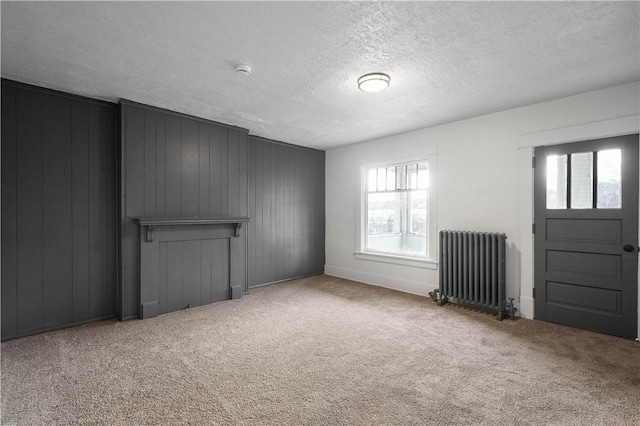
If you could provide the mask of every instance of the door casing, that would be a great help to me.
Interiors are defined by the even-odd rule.
[[[535,316],[540,319],[633,339],[637,336],[638,302],[638,197],[638,134],[621,136],[536,148],[535,187],[535,259],[535,284],[537,292],[535,302]],[[546,205],[546,156],[552,154],[563,154],[600,151],[612,148],[623,149],[622,164],[623,168],[622,209],[591,208],[581,209],[562,208],[549,210]],[[604,262],[590,273],[584,274],[594,262]],[[621,250],[624,244],[633,245],[633,253]],[[550,300],[550,291],[556,301]]]
[[[533,260],[533,235],[532,231],[533,217],[533,171],[532,167],[533,149],[538,146],[559,144],[636,133],[640,133],[640,115],[636,114],[577,125],[532,133],[523,134],[518,137],[519,161],[520,203],[520,215],[519,238],[520,262],[517,266],[519,270],[520,283],[519,312],[521,317],[533,319],[534,315],[533,283],[534,279]],[[638,319],[640,331],[640,313]],[[640,293],[638,306],[640,306]]]

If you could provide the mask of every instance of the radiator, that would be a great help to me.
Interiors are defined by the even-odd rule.
[[[515,311],[513,304],[513,299],[506,300],[505,291],[505,246],[506,234],[459,231],[440,231],[439,238],[440,259],[439,266],[439,288],[430,293],[431,297],[441,306],[449,301],[496,313],[499,320],[508,314],[513,318]]]

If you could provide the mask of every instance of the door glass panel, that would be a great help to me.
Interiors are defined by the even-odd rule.
[[[549,155],[547,158],[546,170],[547,174],[546,191],[546,199],[547,209],[565,209],[567,206],[567,155]]]
[[[587,209],[593,207],[593,152],[587,152],[585,153],[576,153],[571,155],[571,208],[576,209]]]
[[[597,155],[597,208],[621,208],[622,190],[621,152],[620,148],[619,149],[607,150],[599,151]]]

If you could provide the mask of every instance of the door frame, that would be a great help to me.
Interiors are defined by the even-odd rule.
[[[534,197],[534,185],[532,161],[535,147],[562,144],[618,136],[635,133],[640,133],[640,115],[634,115],[584,124],[574,126],[533,133],[521,135],[518,142],[519,154],[520,198],[520,309],[521,316],[530,319],[534,319],[534,301],[533,297],[534,277],[534,257],[532,225],[534,221],[533,201]],[[640,308],[638,312],[638,329],[640,335]],[[640,257],[639,259],[638,284],[640,288]],[[638,296],[638,306],[640,307],[640,290]]]

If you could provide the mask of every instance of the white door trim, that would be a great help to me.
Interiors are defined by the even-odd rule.
[[[640,115],[634,115],[620,118],[606,120],[568,127],[521,135],[519,139],[520,211],[520,242],[521,246],[520,273],[520,315],[526,318],[534,318],[534,309],[533,290],[534,274],[533,263],[534,259],[532,227],[533,221],[533,176],[532,161],[534,148],[540,146],[553,145],[636,133],[640,133]],[[638,294],[639,301],[638,330],[640,330],[640,290]],[[640,283],[640,266],[638,281]]]

